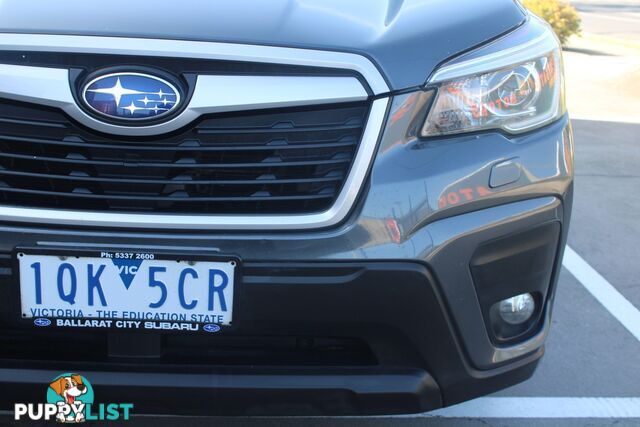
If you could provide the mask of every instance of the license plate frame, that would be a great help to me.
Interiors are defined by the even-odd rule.
[[[12,258],[14,285],[13,312],[10,316],[16,320],[15,325],[25,328],[38,329],[60,328],[64,329],[87,330],[98,329],[110,331],[148,333],[195,332],[202,332],[206,333],[235,330],[241,317],[239,307],[243,292],[241,276],[243,268],[241,258],[233,254],[222,254],[218,252],[196,251],[187,250],[179,252],[152,248],[83,248],[18,246],[13,249]],[[190,328],[176,329],[164,329],[160,327],[149,328],[137,327],[117,327],[114,322],[109,326],[105,327],[99,326],[94,327],[70,325],[61,326],[57,324],[58,319],[88,320],[92,318],[72,318],[52,316],[46,317],[51,323],[47,325],[36,324],[35,320],[43,317],[22,317],[22,293],[21,284],[22,280],[19,257],[20,253],[36,256],[54,256],[88,258],[101,258],[102,253],[128,253],[153,254],[155,260],[169,261],[230,263],[234,261],[233,278],[230,283],[233,288],[231,322],[227,324],[196,322],[187,321],[178,323],[190,325]],[[155,321],[151,322],[160,323],[164,322],[177,323],[169,321]],[[112,320],[132,320],[115,318]],[[205,330],[204,325],[210,325]]]

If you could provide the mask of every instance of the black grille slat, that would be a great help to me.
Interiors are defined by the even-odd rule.
[[[185,197],[179,196],[172,198],[135,195],[109,195],[85,193],[74,193],[72,192],[66,193],[37,190],[22,189],[4,188],[0,186],[0,193],[7,192],[17,192],[25,194],[30,194],[57,197],[80,198],[108,199],[121,200],[163,201],[188,202],[188,203],[197,202],[247,202],[257,200],[284,201],[303,200],[310,200],[328,198],[333,198],[334,194],[323,194],[303,196],[261,196],[239,197],[197,197],[187,196]]]
[[[297,143],[282,145],[228,145],[206,146],[149,146],[125,144],[109,144],[55,140],[36,138],[18,137],[10,135],[4,135],[0,134],[0,141],[11,141],[36,144],[41,144],[72,148],[83,148],[114,149],[126,151],[191,152],[226,151],[273,151],[315,149],[345,147],[351,147],[357,145],[358,140],[347,138],[339,142],[309,143],[304,144]]]
[[[94,160],[78,158],[66,158],[48,157],[37,155],[29,156],[29,155],[0,152],[0,158],[17,159],[31,161],[68,163],[83,166],[136,166],[154,168],[179,168],[183,169],[187,166],[191,166],[196,165],[202,168],[216,168],[220,169],[229,168],[258,168],[281,167],[300,166],[331,165],[343,163],[349,163],[352,159],[345,158],[332,160],[300,161],[289,162],[281,161],[267,161],[259,163],[198,163],[194,162],[190,163],[177,161],[172,163],[162,163],[124,160],[120,161],[104,160]]]
[[[7,205],[101,211],[177,213],[264,214],[287,214],[315,212],[329,208],[339,193],[350,169],[361,139],[368,109],[367,102],[297,108],[217,114],[203,117],[181,131],[156,137],[122,137],[98,133],[79,125],[56,109],[0,99],[0,203]]]
[[[16,124],[25,125],[47,127],[66,129],[68,126],[63,123],[50,122],[44,121],[35,121],[22,119],[6,118],[0,118],[0,123]]]
[[[362,126],[359,124],[354,124],[350,125],[342,124],[343,125],[336,124],[324,127],[309,127],[287,128],[247,128],[243,129],[239,128],[226,129],[212,128],[198,127],[196,132],[206,134],[242,134],[265,133],[276,133],[299,132],[312,132],[329,131],[352,130],[357,130]]]
[[[143,185],[148,184],[170,184],[193,185],[279,185],[294,184],[317,183],[339,181],[343,179],[343,176],[293,179],[275,179],[253,180],[191,180],[169,179],[144,179],[122,178],[103,178],[87,176],[69,176],[23,172],[4,170],[0,169],[0,175],[17,176],[29,178],[36,178],[82,182],[122,183]]]

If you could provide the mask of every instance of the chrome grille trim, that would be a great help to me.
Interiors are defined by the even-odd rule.
[[[352,70],[357,72],[363,76],[374,95],[386,94],[390,89],[377,67],[366,57],[351,53],[283,47],[195,41],[139,38],[90,36],[33,34],[0,33],[0,50],[19,51],[62,52],[169,57],[176,58],[193,58],[309,66]]]
[[[93,212],[57,209],[46,209],[0,206],[0,221],[78,226],[159,229],[248,230],[300,230],[330,227],[344,220],[352,208],[365,181],[385,119],[389,98],[380,98],[372,101],[368,120],[350,172],[339,195],[331,208],[321,213],[286,215],[194,215]],[[115,125],[98,122],[78,108],[71,94],[67,69],[49,68],[36,67],[0,65],[0,75],[11,76],[19,81],[22,76],[30,76],[33,83],[41,79],[38,90],[16,91],[16,81],[10,86],[0,78],[0,97],[38,103],[61,108],[79,121],[97,130],[120,135],[151,135],[170,131],[188,123],[206,112],[235,111],[253,108],[267,108],[343,102],[366,99],[370,95],[360,81],[354,77],[326,76],[259,76],[241,76],[245,83],[254,89],[270,79],[268,83],[277,85],[280,89],[258,99],[246,96],[242,102],[232,102],[230,97],[221,105],[211,105],[200,95],[195,93],[188,108],[181,115],[157,128],[138,128],[138,133],[132,133],[130,128],[124,132]],[[270,63],[344,69],[356,71],[363,76],[373,96],[389,93],[389,87],[375,65],[365,57],[356,54],[292,48],[175,40],[107,37],[0,33],[0,50],[15,51],[62,52],[191,58]],[[226,84],[239,85],[241,81],[227,78],[224,82],[217,76],[200,75],[197,85],[207,88],[219,88]],[[296,89],[291,93],[281,87],[284,82]],[[53,81],[59,84],[63,79],[65,84],[45,87]],[[284,92],[285,98],[276,96],[276,92]],[[173,122],[184,115],[183,123]]]
[[[0,98],[33,103],[59,108],[79,122],[98,131],[116,135],[131,136],[156,135],[173,131],[189,124],[204,114],[237,111],[338,103],[343,102],[361,101],[367,99],[368,94],[355,77],[249,76],[198,75],[193,96],[184,110],[173,119],[149,126],[124,126],[103,122],[85,113],[74,100],[69,83],[69,73],[66,69],[0,64]]]

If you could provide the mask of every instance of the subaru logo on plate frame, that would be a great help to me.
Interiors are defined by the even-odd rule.
[[[179,107],[181,102],[181,94],[177,87],[168,81],[155,75],[138,72],[115,72],[101,75],[90,80],[83,86],[81,96],[84,103],[91,111],[101,116],[117,120],[130,122],[156,120],[169,115]]]
[[[51,320],[47,318],[35,318],[33,322],[35,326],[42,327],[46,327],[51,325]]]
[[[203,327],[204,332],[215,333],[221,330],[221,328],[219,325],[215,324],[205,324]]]

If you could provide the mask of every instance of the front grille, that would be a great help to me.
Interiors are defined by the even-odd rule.
[[[368,113],[368,102],[219,114],[204,116],[183,130],[158,137],[121,137],[99,134],[77,124],[58,110],[31,104],[0,100],[0,203],[4,205],[96,211],[208,214],[294,214],[318,212],[329,208],[339,194],[356,154]]]

